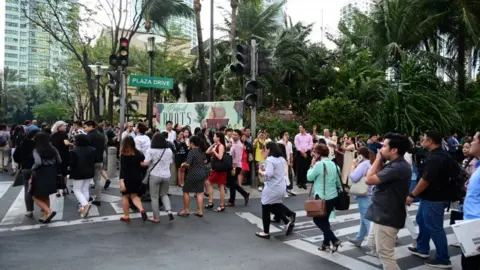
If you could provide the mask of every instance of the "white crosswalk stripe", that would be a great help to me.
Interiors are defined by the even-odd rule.
[[[23,222],[25,211],[26,211],[24,199],[25,197],[24,195],[25,189],[22,187],[18,195],[1,222],[0,225],[7,225],[20,224]]]
[[[358,232],[360,228],[359,222],[360,218],[360,214],[358,210],[358,204],[350,204],[350,209],[347,211],[336,211],[336,217],[330,220],[332,228],[335,234],[343,243],[339,251],[333,254],[319,251],[318,247],[323,240],[323,235],[320,229],[313,223],[312,218],[306,217],[305,211],[296,211],[296,224],[292,235],[288,237],[284,236],[284,225],[271,224],[270,229],[272,236],[290,246],[330,261],[349,269],[355,270],[368,269],[382,269],[380,259],[365,255],[368,250],[366,237],[361,248],[359,248],[347,241],[347,236],[353,238]],[[398,236],[399,240],[394,252],[400,269],[421,270],[433,269],[424,265],[422,260],[411,255],[408,249],[412,242],[412,237],[409,231],[405,227],[399,231]],[[250,223],[263,230],[263,225],[260,213],[244,213],[237,213],[237,215],[245,219]],[[458,242],[450,227],[450,218],[447,211],[443,225],[447,234],[447,240],[449,245]],[[461,250],[455,248],[449,247],[449,251],[454,270],[460,269]],[[415,215],[418,208],[418,203],[408,208],[410,218],[415,219]],[[432,250],[431,255],[435,248],[434,242],[430,241],[430,246]]]

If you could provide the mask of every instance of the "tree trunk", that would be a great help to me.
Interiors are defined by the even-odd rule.
[[[100,120],[99,109],[98,103],[96,101],[95,90],[95,86],[91,77],[92,73],[91,69],[88,66],[88,55],[86,51],[84,51],[83,54],[83,68],[85,72],[87,84],[89,95],[90,102],[93,106],[92,105],[93,110],[91,113],[91,117],[95,117],[96,121]]]
[[[465,25],[462,21],[459,24],[459,31],[457,51],[457,65],[456,69],[457,75],[457,89],[459,97],[464,97],[465,92],[466,78],[466,70],[465,66],[466,54],[466,32]]]
[[[238,0],[232,0],[230,1],[231,9],[231,25],[230,38],[232,57],[232,62],[235,62],[236,56],[236,38],[237,18],[237,12],[238,4],[239,6]]]
[[[202,31],[201,22],[201,5],[199,0],[195,0],[194,3],[195,13],[196,25],[198,45],[198,54],[199,66],[201,77],[201,91],[204,101],[208,101],[209,98],[209,94],[207,90],[207,79],[205,59],[205,53],[204,48]]]

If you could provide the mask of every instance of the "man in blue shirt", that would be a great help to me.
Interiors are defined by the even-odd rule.
[[[467,184],[467,193],[464,202],[464,220],[471,220],[480,219],[480,171],[478,168],[480,165],[480,161],[475,166],[476,170],[471,176]],[[462,253],[462,269],[465,270],[479,269],[480,265],[480,255],[475,256],[466,258]],[[477,132],[474,136],[471,145],[470,150],[470,154],[478,159],[480,158],[480,132]],[[476,247],[480,250],[480,246]]]
[[[367,147],[375,154],[373,155],[377,155],[378,150],[382,148],[382,144],[378,142],[378,137],[377,135],[373,135],[370,139],[368,145],[367,143]]]

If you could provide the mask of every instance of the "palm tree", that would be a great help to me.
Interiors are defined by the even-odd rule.
[[[18,84],[20,80],[20,76],[16,70],[13,70],[8,67],[4,67],[3,71],[0,75],[0,98],[1,110],[3,115],[3,120],[5,123],[8,117],[8,112],[10,108],[17,110],[23,108],[24,102],[24,95],[20,88]]]
[[[138,108],[140,107],[140,103],[136,100],[132,100],[132,95],[131,93],[127,93],[125,100],[126,107],[125,108],[125,114],[128,115],[137,112]],[[118,99],[114,101],[114,106],[119,108],[117,111],[118,112],[120,111],[120,99]]]
[[[203,39],[201,21],[201,5],[200,0],[194,0],[194,6],[195,14],[196,26],[198,45],[198,54],[199,68],[201,76],[201,92],[206,102],[208,100],[209,94],[207,90],[207,76],[206,72],[205,53]],[[210,42],[214,42],[212,39]]]

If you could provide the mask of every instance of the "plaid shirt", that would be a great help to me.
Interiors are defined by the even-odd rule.
[[[69,140],[72,142],[74,141],[75,137],[76,136],[82,134],[86,135],[86,132],[82,129],[74,130],[73,128],[70,132],[69,136]]]

